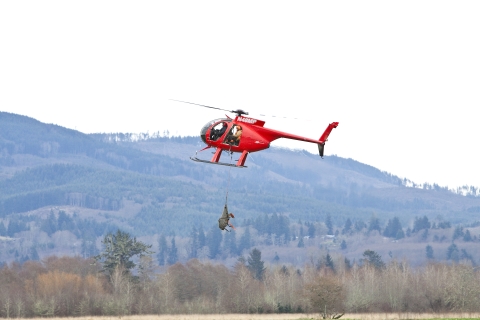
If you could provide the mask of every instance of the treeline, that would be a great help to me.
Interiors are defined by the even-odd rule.
[[[110,143],[135,142],[148,140],[164,142],[173,142],[185,144],[190,144],[194,145],[200,142],[200,136],[189,136],[185,137],[177,136],[172,136],[168,130],[162,132],[159,131],[151,133],[145,132],[147,133],[100,133],[88,134],[92,137],[99,141]]]
[[[423,241],[428,240],[430,237],[432,241],[439,242],[449,240],[454,241],[459,239],[468,242],[475,242],[479,240],[478,236],[472,234],[468,228],[459,225],[453,228],[451,223],[442,219],[431,222],[427,216],[419,217],[415,217],[412,227],[408,226],[407,228],[402,227],[399,217],[396,216],[388,220],[387,224],[382,228],[380,220],[373,214],[367,225],[363,220],[359,219],[354,220],[354,222],[348,217],[341,231],[341,235],[352,235],[359,232],[364,232],[368,233],[373,231],[377,231],[384,236],[398,240],[407,237],[415,236],[420,234]],[[451,238],[444,235],[441,238],[437,235],[430,236],[431,231],[438,230],[453,229],[454,229]],[[469,224],[469,227],[474,228],[478,226],[480,222],[476,222]],[[330,218],[327,216],[325,223],[327,225],[332,225]],[[335,235],[340,234],[340,229],[336,229]],[[329,233],[332,234],[333,227],[329,229]]]
[[[328,247],[349,256],[350,248],[359,238],[364,239],[381,235],[395,241],[404,241],[417,244],[417,248],[426,249],[410,263],[418,263],[425,260],[450,261],[458,262],[463,259],[470,260],[474,265],[480,262],[479,254],[471,246],[480,241],[477,224],[452,227],[450,222],[442,220],[430,221],[426,216],[416,217],[411,226],[404,228],[398,217],[394,217],[384,224],[373,214],[369,220],[347,218],[343,226],[335,225],[330,214],[326,214],[324,221],[294,221],[285,215],[275,214],[262,214],[253,219],[232,219],[232,223],[238,228],[236,232],[220,233],[215,222],[218,216],[203,216],[190,205],[196,201],[201,201],[197,195],[191,194],[191,200],[185,201],[181,198],[167,200],[175,205],[168,209],[160,208],[150,205],[141,210],[132,220],[135,236],[153,234],[159,234],[157,261],[161,265],[183,262],[193,258],[205,258],[223,260],[234,258],[256,246],[276,250],[283,250],[310,247]],[[22,262],[31,259],[38,260],[40,256],[50,255],[57,248],[82,243],[79,252],[83,257],[90,257],[98,253],[97,239],[118,227],[107,213],[98,213],[99,217],[108,219],[101,222],[91,218],[86,219],[76,213],[70,215],[61,210],[52,210],[44,216],[32,215],[19,215],[0,220],[0,235],[12,238],[24,238],[27,231],[36,234],[43,232],[42,240],[26,245],[22,242],[13,242],[6,248],[0,250],[1,260]],[[70,242],[56,243],[57,234],[70,234]],[[211,221],[204,230],[202,223],[196,223],[194,217],[199,217],[200,221]],[[167,201],[163,198],[157,201]]]
[[[96,245],[96,239],[117,228],[113,225],[105,222],[100,223],[90,219],[81,218],[78,214],[68,215],[62,210],[56,215],[51,211],[44,220],[34,216],[23,216],[22,219],[17,218],[11,219],[7,223],[0,221],[0,237],[7,237],[6,243],[0,251],[0,256],[3,261],[14,261],[21,263],[30,260],[40,260],[40,256],[45,256],[47,252],[55,252],[60,247],[71,246],[75,246],[78,240],[79,247],[77,252],[83,257],[91,257],[97,254],[99,250]],[[75,240],[70,243],[55,241],[55,235],[69,233]],[[28,230],[35,234],[42,233],[42,236],[34,241],[25,242],[23,236]]]
[[[198,200],[207,198],[207,194],[202,188],[170,178],[138,174],[133,172],[121,172],[113,170],[103,170],[85,166],[62,164],[53,164],[33,168],[18,172],[10,179],[0,180],[0,218],[10,214],[25,212],[47,206],[54,206],[65,205],[111,211],[116,211],[122,208],[122,201],[130,199],[163,202],[169,197],[185,197],[186,202],[192,201],[192,195]]]
[[[342,256],[330,258],[332,263],[315,266],[309,264],[300,269],[289,266],[273,265],[264,268],[260,252],[256,249],[251,251],[247,259],[241,259],[231,268],[209,262],[193,259],[183,264],[178,263],[164,268],[159,272],[148,256],[140,260],[137,276],[131,276],[117,270],[109,276],[100,272],[100,265],[93,265],[93,260],[76,257],[50,257],[41,261],[28,261],[22,264],[12,263],[0,269],[0,316],[7,318],[20,317],[52,317],[108,315],[161,314],[253,313],[326,312],[327,316],[338,315],[345,312],[479,312],[480,272],[467,264],[429,264],[413,270],[406,262],[394,261],[386,265],[377,265],[366,260],[362,265],[347,266]]]
[[[165,237],[162,233],[158,243],[159,252],[157,258],[160,265],[173,264],[179,261],[183,262],[193,258],[205,258],[223,260],[238,256],[254,247],[261,247],[272,252],[279,249],[283,251],[290,249],[295,250],[307,247],[324,248],[338,252],[350,257],[350,246],[355,247],[355,240],[373,238],[382,235],[392,239],[388,242],[397,242],[403,238],[406,245],[415,244],[415,253],[409,252],[405,257],[412,263],[416,265],[429,261],[445,261],[458,263],[463,260],[468,261],[474,266],[480,261],[477,251],[470,245],[479,241],[478,229],[471,229],[461,226],[453,228],[449,221],[439,220],[430,222],[427,217],[416,217],[412,227],[402,228],[397,216],[389,220],[386,226],[382,226],[378,218],[374,214],[367,223],[360,219],[353,220],[348,219],[342,228],[334,225],[329,214],[323,222],[295,222],[282,215],[268,215],[264,214],[254,219],[247,219],[237,225],[240,229],[235,232],[220,234],[216,225],[206,231],[195,226],[187,239],[177,238],[177,245],[174,236]],[[479,224],[474,223],[468,226],[474,228]],[[390,244],[385,244],[383,248],[389,248]],[[388,254],[393,259],[391,250]]]
[[[417,264],[424,261],[449,261],[457,263],[462,260],[468,260],[474,266],[480,261],[478,253],[469,246],[467,251],[466,244],[479,242],[480,235],[463,226],[452,227],[450,223],[442,220],[430,222],[427,217],[416,217],[412,227],[403,229],[397,216],[389,220],[386,226],[382,226],[378,218],[374,214],[366,224],[361,218],[353,221],[348,218],[343,228],[334,225],[329,214],[323,222],[292,221],[285,216],[276,214],[270,215],[263,214],[255,219],[246,219],[236,226],[238,231],[226,233],[220,233],[215,225],[205,231],[202,226],[193,226],[189,235],[185,238],[175,237],[175,233],[161,234],[158,241],[158,249],[157,260],[160,265],[172,264],[194,258],[205,258],[223,260],[237,257],[254,247],[261,247],[269,250],[306,248],[304,247],[328,248],[348,256],[350,246],[361,237],[365,239],[377,237],[381,235],[392,239],[388,242],[397,242],[404,238],[406,243],[415,243],[416,249],[425,248],[423,252],[417,250],[416,260],[410,262]],[[436,246],[440,243],[451,245]],[[431,244],[437,247],[435,252]],[[385,249],[390,246],[385,244]],[[472,224],[472,228],[478,225]]]

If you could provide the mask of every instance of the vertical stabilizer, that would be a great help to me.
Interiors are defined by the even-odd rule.
[[[320,158],[321,156],[323,159],[324,154],[324,151],[325,143],[327,140],[332,130],[338,126],[339,122],[334,122],[330,123],[322,135],[319,140],[318,146]]]

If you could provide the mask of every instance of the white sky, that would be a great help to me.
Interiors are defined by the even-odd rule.
[[[56,124],[84,132],[151,132],[168,130],[175,135],[198,135],[200,128],[209,120],[222,117],[226,113],[167,100],[178,99],[225,109],[243,108],[251,113],[302,118],[311,121],[267,119],[265,126],[318,139],[329,122],[340,121],[326,146],[326,153],[354,159],[418,183],[429,182],[451,187],[466,185],[480,186],[480,171],[478,167],[478,111],[480,104],[480,1],[148,1],[0,1],[0,110],[29,116],[43,122]],[[316,151],[316,145],[295,141],[286,144],[284,139],[276,144]]]

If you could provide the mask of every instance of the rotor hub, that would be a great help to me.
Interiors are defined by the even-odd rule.
[[[238,116],[247,115],[248,115],[248,112],[245,111],[241,109],[236,109],[238,110],[233,110],[230,112],[237,114]]]

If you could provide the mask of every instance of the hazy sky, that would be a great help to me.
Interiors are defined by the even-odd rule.
[[[265,126],[318,139],[329,122],[340,121],[326,145],[326,153],[354,159],[419,183],[428,182],[453,187],[464,185],[480,186],[479,153],[480,61],[480,1],[151,1],[97,1],[0,1],[0,110],[29,116],[43,122],[56,124],[86,133],[101,132],[151,132],[168,130],[175,135],[198,135],[200,129],[208,120],[223,117],[225,113],[168,100],[177,99],[228,109],[243,108],[255,116],[261,114],[290,117],[285,120],[263,117],[267,122]],[[315,151],[317,146],[297,141],[288,143],[281,140],[275,144]]]

